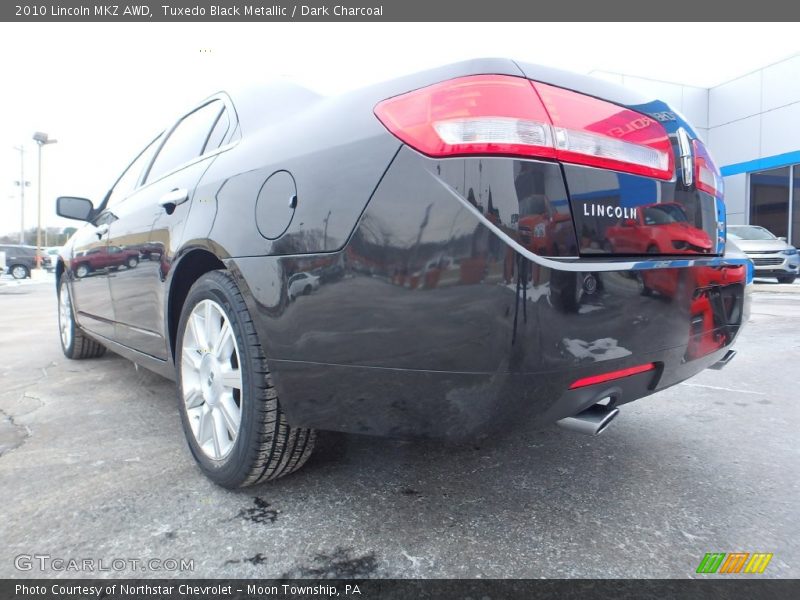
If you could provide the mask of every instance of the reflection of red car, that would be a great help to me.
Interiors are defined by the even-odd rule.
[[[137,267],[139,260],[139,254],[138,250],[132,250],[124,249],[118,246],[101,246],[90,249],[83,253],[76,254],[72,262],[72,268],[76,276],[80,278],[84,277],[97,270],[122,266],[126,266],[129,268]]]
[[[574,241],[574,230],[571,216],[569,212],[559,212],[545,195],[534,195],[520,200],[520,215],[518,223],[519,239],[523,246],[535,253],[542,256],[553,256],[575,254]]]
[[[711,240],[705,231],[690,224],[686,214],[679,203],[657,203],[637,208],[635,218],[623,219],[619,224],[606,228],[606,236],[613,252],[625,254],[656,254],[709,253],[712,248]]]
[[[725,324],[740,322],[741,316],[734,311],[741,310],[741,303],[736,301],[736,294],[724,291],[732,284],[746,285],[746,268],[742,265],[734,267],[708,267],[695,269],[695,280],[696,290],[691,306],[690,337],[685,359],[690,360],[709,354],[730,343],[732,334]],[[713,291],[712,286],[719,286]]]

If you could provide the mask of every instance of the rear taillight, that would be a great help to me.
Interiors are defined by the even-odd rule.
[[[706,148],[698,139],[693,140],[694,158],[694,174],[695,184],[697,188],[714,196],[722,197],[723,193],[723,180],[720,172],[711,158]]]
[[[422,153],[435,157],[471,154],[494,154],[531,155],[555,158],[550,119],[527,79],[514,77],[482,75],[459,78],[434,85],[383,101],[376,106],[375,114],[388,129],[403,141]]]
[[[674,167],[670,141],[664,128],[650,117],[589,96],[513,76],[479,75],[453,79],[383,101],[376,106],[375,114],[390,131],[408,145],[429,156],[440,157],[480,154],[494,154],[557,159],[566,162],[610,169],[668,180],[672,178]]]

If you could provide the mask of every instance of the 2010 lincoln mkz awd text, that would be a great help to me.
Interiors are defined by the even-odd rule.
[[[66,244],[57,266],[60,332],[64,353],[71,358],[97,357],[108,348],[176,381],[186,440],[203,471],[216,483],[233,488],[275,478],[297,470],[309,458],[318,429],[381,435],[459,438],[506,430],[511,422],[552,422],[595,435],[604,429],[626,403],[674,385],[710,366],[722,367],[734,354],[730,347],[747,316],[751,266],[745,255],[727,244],[721,175],[690,125],[666,104],[596,79],[507,60],[481,59],[450,65],[327,99],[295,86],[277,85],[214,95],[185,113],[140,152],[97,207],[83,198],[60,197],[58,214],[86,222]]]

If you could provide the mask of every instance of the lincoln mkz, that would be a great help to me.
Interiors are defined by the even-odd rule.
[[[94,358],[108,349],[176,381],[187,443],[203,471],[220,486],[237,487],[277,478],[301,467],[313,449],[317,429],[401,437],[467,438],[504,432],[514,423],[555,424],[591,434],[600,433],[627,403],[675,385],[709,367],[721,367],[734,356],[731,346],[747,316],[751,263],[727,240],[721,175],[693,128],[670,106],[600,80],[502,59],[481,59],[441,67],[335,97],[322,97],[302,88],[283,84],[216,93],[180,116],[137,155],[96,207],[86,198],[60,197],[56,209],[61,216],[85,221],[63,250],[56,268],[61,342],[67,358]]]

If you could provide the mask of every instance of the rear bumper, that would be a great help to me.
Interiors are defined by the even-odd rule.
[[[373,368],[299,362],[271,361],[272,368],[279,376],[279,390],[292,400],[286,405],[289,419],[293,424],[330,430],[395,437],[428,437],[455,440],[469,439],[492,431],[530,423],[545,425],[578,413],[605,398],[611,398],[613,405],[619,406],[660,391],[689,378],[720,360],[726,354],[727,346],[691,362],[684,362],[685,349],[678,348],[636,357],[636,361],[656,362],[657,370],[570,391],[569,384],[583,373],[594,374],[598,370],[592,367],[537,373],[467,373]],[[623,368],[632,361],[614,361],[605,368]]]
[[[575,236],[558,216],[563,200],[563,182],[558,165],[540,163],[518,168],[513,161],[474,163],[466,174],[464,160],[429,162],[407,151],[400,153],[378,187],[347,244],[339,252],[316,255],[232,258],[227,265],[236,273],[263,343],[288,422],[314,428],[381,435],[464,438],[516,422],[552,422],[579,412],[605,396],[620,405],[672,386],[722,359],[748,315],[748,260],[744,255],[625,258],[573,258]],[[654,371],[570,391],[575,380],[653,362]],[[286,282],[300,271],[318,276],[321,286],[308,295],[291,299]],[[515,237],[511,223],[520,222],[523,204],[549,212],[551,221],[525,221],[529,238]]]

